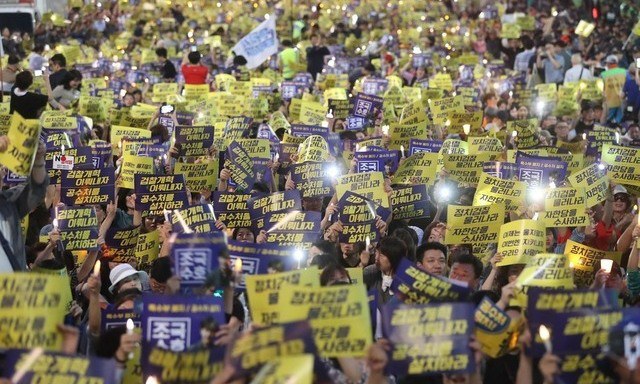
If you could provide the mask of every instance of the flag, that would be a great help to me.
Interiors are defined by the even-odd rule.
[[[244,56],[247,61],[247,68],[250,69],[256,68],[271,56],[277,53],[279,44],[276,31],[276,23],[275,18],[273,15],[267,20],[266,20],[239,41],[232,49],[235,54]]]

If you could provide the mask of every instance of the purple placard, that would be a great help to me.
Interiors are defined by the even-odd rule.
[[[409,144],[408,152],[408,156],[421,152],[438,153],[442,147],[444,141],[438,140],[430,140],[414,139],[410,139]]]
[[[61,187],[60,196],[63,203],[69,206],[74,206],[98,204],[104,205],[110,202],[115,202],[115,170],[112,168],[100,168],[102,169],[82,170],[77,169],[68,171],[62,171],[60,179],[61,181]]]
[[[210,233],[180,233],[174,238],[171,254],[171,259],[173,274],[179,278],[181,289],[189,290],[195,288],[200,287],[204,284],[208,277],[220,270],[219,257],[223,257],[226,246],[225,237],[222,232],[212,232]]]

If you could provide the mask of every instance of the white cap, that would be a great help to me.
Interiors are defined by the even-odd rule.
[[[617,194],[622,194],[620,193],[627,194],[628,194],[628,192],[626,188],[624,186],[620,185],[616,185],[614,188],[613,193],[614,197]]]
[[[136,270],[129,264],[125,263],[118,265],[110,271],[110,275],[109,277],[112,284],[109,288],[109,292],[113,293],[114,290],[118,283],[127,278],[133,275],[140,274],[140,272]]]

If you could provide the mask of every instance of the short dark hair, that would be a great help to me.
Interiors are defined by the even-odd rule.
[[[242,55],[238,55],[233,58],[233,64],[239,66],[245,65],[248,63],[246,58]]]
[[[349,278],[349,281],[351,281],[348,271],[342,266],[336,263],[331,263],[325,267],[321,273],[320,278],[320,286],[327,286],[332,279],[336,272],[340,272]]]
[[[416,261],[422,263],[424,258],[424,254],[429,250],[436,250],[441,251],[444,255],[446,260],[448,250],[446,246],[440,243],[436,242],[426,242],[418,247],[416,250]]]
[[[155,49],[155,51],[156,55],[163,58],[167,58],[168,52],[166,48],[162,47]]]
[[[16,78],[14,84],[16,87],[23,91],[27,89],[32,85],[33,81],[33,75],[28,71],[22,71],[16,75]]]
[[[457,255],[453,260],[452,264],[455,263],[472,265],[474,271],[475,279],[480,278],[483,270],[483,265],[481,260],[477,257],[472,254],[468,253],[463,253]]]
[[[51,62],[58,65],[63,68],[67,65],[65,56],[63,54],[59,53],[54,55],[50,58],[50,60]]]
[[[395,271],[403,258],[407,257],[407,247],[405,243],[401,240],[397,238],[393,237],[383,237],[378,243],[376,249],[382,254],[388,258],[391,265],[393,271]]]
[[[282,45],[286,47],[292,47],[293,45],[292,41],[288,39],[286,39],[282,41]]]
[[[364,66],[364,70],[368,71],[369,72],[375,73],[376,69],[374,65],[370,63],[369,63]]]
[[[200,61],[201,60],[201,56],[200,52],[196,52],[198,51],[194,52],[190,52],[188,55],[188,59],[191,64],[198,64]]]
[[[17,64],[21,61],[20,60],[17,55],[12,54],[8,56],[8,64],[11,65]]]
[[[152,262],[150,270],[150,277],[158,282],[164,284],[172,276],[170,258],[166,257],[160,257]]]

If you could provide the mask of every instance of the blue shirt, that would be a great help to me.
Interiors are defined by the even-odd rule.
[[[640,108],[640,88],[636,83],[634,78],[628,74],[627,75],[625,83],[623,87],[623,91],[626,96],[627,100],[627,105],[631,105],[635,108]]]

